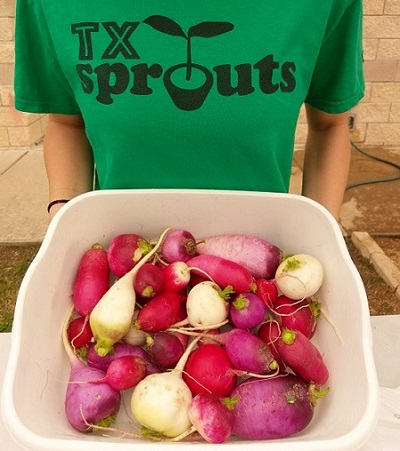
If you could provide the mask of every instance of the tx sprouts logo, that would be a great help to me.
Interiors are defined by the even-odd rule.
[[[132,35],[141,22],[125,22],[120,26],[114,22],[89,22],[72,24],[71,32],[79,37],[79,61],[89,61],[77,64],[76,68],[85,93],[91,94],[95,92],[97,101],[105,105],[112,104],[117,96],[129,90],[130,94],[143,96],[150,95],[154,92],[152,80],[161,79],[166,90],[173,102],[179,109],[189,111],[199,109],[214,86],[219,95],[227,97],[234,95],[244,96],[253,93],[257,88],[264,94],[271,95],[278,91],[291,92],[296,88],[296,80],[294,76],[296,69],[295,63],[288,61],[281,63],[275,60],[273,55],[269,54],[255,63],[243,63],[233,67],[229,64],[221,64],[211,68],[193,62],[192,47],[192,38],[215,38],[233,30],[234,25],[229,22],[206,21],[193,25],[185,32],[178,23],[164,16],[154,15],[142,21],[157,32],[168,36],[181,38],[186,41],[186,57],[182,63],[166,68],[157,63],[150,64],[143,62],[128,67],[126,63],[116,62],[107,62],[94,66],[91,62],[94,58],[93,33],[106,33],[111,40],[103,52],[101,60],[113,60],[122,54],[124,61],[141,58],[131,42]]]

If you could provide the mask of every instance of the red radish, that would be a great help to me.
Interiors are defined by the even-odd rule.
[[[281,335],[281,327],[277,321],[271,318],[261,324],[257,331],[257,335],[263,342],[267,344],[273,355],[281,371],[285,370],[286,366],[280,356],[277,346],[277,342]]]
[[[263,301],[268,308],[271,308],[275,301],[277,300],[279,293],[274,281],[260,278],[262,279],[256,279],[255,282],[256,287],[255,292]]]
[[[251,332],[244,329],[239,329],[235,328],[223,333],[219,335],[213,335],[212,338],[225,346],[229,360],[231,361],[235,368],[244,372],[253,373],[261,375],[269,373],[273,370],[277,370],[277,364],[268,346],[259,338]]]
[[[165,329],[182,320],[186,317],[186,313],[182,315],[182,299],[180,295],[174,292],[162,292],[162,293],[153,298],[148,302],[144,306],[138,313],[135,323],[137,328],[148,333],[154,333]]]
[[[196,241],[193,235],[189,231],[185,230],[178,229],[174,229],[169,232],[165,239],[161,249],[162,258],[166,261],[170,263],[177,261],[181,261],[185,262],[197,254],[196,245]]]
[[[147,362],[139,357],[130,355],[122,356],[112,361],[107,369],[104,380],[113,388],[120,391],[128,390],[138,384],[147,374]]]
[[[191,429],[191,423],[189,417],[189,408],[193,397],[189,388],[182,378],[182,372],[188,356],[195,345],[198,339],[194,339],[190,344],[176,366],[172,371],[149,375],[137,384],[133,390],[131,400],[131,409],[133,417],[144,427],[167,437],[176,437]]]
[[[68,335],[68,339],[74,349],[79,349],[86,345],[90,342],[93,337],[93,334],[91,330],[89,322],[87,317],[77,317],[70,322],[68,326],[67,335]]]
[[[233,416],[229,401],[211,393],[200,393],[194,397],[190,405],[189,412],[189,417],[194,427],[207,442],[219,444],[224,442],[231,436],[232,428]]]
[[[107,291],[110,286],[110,271],[107,252],[99,243],[94,243],[91,248],[84,253],[80,260],[73,286],[73,302],[76,312],[83,317],[89,314],[97,303]]]
[[[111,271],[119,278],[126,274],[128,272],[146,255],[151,251],[151,244],[141,236],[137,234],[121,234],[114,237],[110,243],[108,250],[108,259]]]
[[[184,352],[184,348],[181,341],[178,336],[170,332],[164,331],[160,331],[152,336],[148,336],[147,345],[147,350],[151,356],[154,362],[159,368],[170,369],[174,367],[182,356]]]
[[[114,422],[121,404],[121,396],[119,391],[112,388],[105,382],[93,383],[93,381],[104,379],[105,373],[98,369],[87,366],[74,354],[68,340],[67,334],[67,330],[70,314],[64,324],[62,337],[64,347],[69,359],[71,368],[68,385],[65,396],[65,410],[67,418],[72,427],[81,432],[89,432],[93,429],[87,424],[95,425],[100,424],[108,426]]]
[[[251,329],[259,325],[264,321],[267,311],[267,307],[257,295],[253,293],[243,293],[236,296],[230,304],[230,320],[234,327],[245,329]]]
[[[137,294],[141,297],[147,299],[151,298],[158,294],[163,290],[164,280],[163,272],[161,268],[151,263],[146,263],[139,269],[134,280],[134,288]]]
[[[197,245],[197,250],[199,254],[208,254],[217,256],[235,262],[244,267],[256,278],[264,278],[269,279],[273,277],[277,268],[281,261],[282,257],[282,251],[276,246],[263,239],[251,235],[241,234],[229,234],[210,237],[203,240]],[[237,290],[241,292],[246,290]]]
[[[191,277],[190,270],[189,266],[185,262],[181,261],[176,261],[171,263],[163,268],[164,288],[167,291],[180,291],[184,289],[188,286]]]
[[[317,323],[317,319],[316,315],[318,315],[319,311],[311,308],[309,301],[306,299],[298,301],[293,300],[285,296],[280,295],[274,305],[274,312],[280,319],[281,325],[284,327],[302,332],[307,338],[312,338],[316,329]]]
[[[189,292],[187,297],[186,306],[188,320],[191,325],[195,327],[201,327],[203,328],[208,326],[212,327],[224,321],[228,318],[229,310],[229,306],[227,299],[231,293],[229,286],[224,290],[221,290],[220,287],[213,282],[209,281],[205,281],[194,286]]]
[[[199,255],[190,259],[187,263],[193,273],[197,273],[196,268],[201,269],[200,274],[208,274],[215,283],[221,287],[225,288],[230,285],[234,291],[238,293],[243,292],[250,291],[253,285],[253,278],[250,272],[243,266],[235,262],[213,255]]]
[[[313,382],[317,384],[322,385],[326,383],[329,377],[329,371],[318,348],[301,332],[283,328],[280,339],[277,342],[277,347],[282,360],[299,376],[307,382]]]
[[[198,342],[198,346],[201,346],[205,344],[211,344],[209,343],[215,344],[219,344],[214,340],[212,339],[212,335],[217,335],[221,334],[221,330],[220,328],[216,328],[214,329],[209,329],[206,331],[200,331],[201,334],[203,332],[207,335],[202,337],[201,337],[199,341]]]
[[[107,355],[103,357],[98,355],[94,348],[94,344],[92,343],[89,345],[86,357],[87,362],[89,366],[99,369],[106,372],[111,363],[116,359],[125,356],[131,356],[138,357],[147,362],[147,374],[157,373],[161,370],[155,366],[151,360],[151,358],[147,352],[141,347],[118,342],[114,346],[113,353]]]
[[[130,328],[135,309],[136,298],[136,294],[133,288],[133,282],[137,272],[158,250],[161,245],[165,235],[169,229],[166,229],[161,235],[157,243],[149,253],[127,273],[114,283],[95,306],[90,315],[90,325],[93,332],[96,343],[95,348],[99,355],[104,356],[111,352],[114,344],[123,338]]]
[[[228,396],[236,384],[237,378],[233,371],[234,368],[225,349],[219,345],[215,344],[204,344],[191,352],[184,368],[183,379],[189,387],[193,395],[200,393],[209,392],[222,396]]]
[[[250,440],[278,439],[290,436],[303,430],[308,426],[314,415],[314,406],[318,398],[323,396],[327,391],[318,392],[317,388],[310,385],[295,375],[287,375],[266,379],[250,379],[242,383],[232,391],[231,396],[237,401],[232,411],[233,415],[232,431],[233,435]]]
[[[303,299],[313,296],[319,289],[322,284],[323,278],[323,268],[319,260],[312,256],[307,254],[296,254],[284,259],[278,267],[275,274],[275,282],[280,292],[284,295],[292,299]]]

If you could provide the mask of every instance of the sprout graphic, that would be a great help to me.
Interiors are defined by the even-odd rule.
[[[149,25],[158,31],[170,35],[183,37],[187,42],[187,67],[186,80],[190,80],[193,65],[192,62],[191,38],[195,37],[211,38],[223,34],[232,30],[234,26],[228,22],[214,22],[210,21],[202,22],[189,28],[188,32],[186,34],[183,30],[175,21],[164,16],[158,15],[153,15],[144,20],[143,22]]]
[[[165,34],[184,38],[187,43],[187,49],[186,62],[172,67],[167,70],[164,75],[164,80],[165,86],[171,98],[177,107],[184,110],[193,110],[197,109],[202,105],[212,86],[213,80],[213,76],[209,69],[201,65],[192,63],[192,37],[198,37],[209,38],[217,36],[232,30],[234,26],[228,22],[216,22],[206,21],[190,27],[187,33],[173,20],[161,15],[153,15],[142,21],[156,30]],[[202,85],[192,89],[188,89],[177,85],[172,82],[172,75],[180,69],[186,69],[186,81],[190,81],[192,77],[192,73],[194,69],[203,74],[205,79]]]

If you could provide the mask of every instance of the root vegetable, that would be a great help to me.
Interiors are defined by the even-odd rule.
[[[110,287],[110,271],[107,252],[99,243],[94,243],[91,248],[84,253],[80,260],[73,286],[73,303],[76,311],[80,316],[84,317],[90,313],[98,302]]]
[[[116,390],[121,391],[127,390],[137,385],[147,374],[147,362],[139,357],[130,355],[122,356],[112,361],[107,369],[104,380],[113,388]]]
[[[184,367],[188,356],[196,343],[196,338],[188,347],[176,366],[172,371],[158,374],[153,374],[146,377],[133,389],[131,400],[131,410],[134,417],[138,422],[155,433],[162,434],[167,437],[176,437],[184,433],[191,428],[191,422],[189,416],[189,408],[193,397],[189,388],[182,378],[182,371]]]
[[[193,235],[189,231],[180,229],[174,229],[168,233],[165,239],[161,249],[161,253],[164,260],[170,263],[177,261],[181,261],[185,262],[197,254],[196,245],[196,241]]]
[[[260,325],[263,321],[267,312],[267,308],[263,301],[254,293],[243,293],[236,296],[232,301],[229,309],[230,321],[233,325],[235,327],[243,329],[251,329]]]
[[[285,259],[278,267],[275,274],[275,283],[282,294],[292,299],[298,300],[310,297],[316,293],[322,285],[323,277],[323,268],[319,260],[312,256],[307,254],[296,254]]]
[[[88,319],[88,317],[77,317],[70,322],[68,328],[67,332],[69,341],[74,349],[79,349],[88,344],[91,340],[93,336]]]
[[[227,299],[231,293],[230,287],[222,291],[219,286],[213,282],[209,281],[205,281],[197,284],[188,293],[186,304],[187,317],[190,324],[195,327],[205,328],[209,326],[211,327],[224,321],[228,318],[229,310],[229,306]]]
[[[244,267],[256,278],[264,278],[268,279],[273,277],[278,266],[282,259],[282,251],[276,246],[263,239],[251,235],[241,234],[229,234],[210,237],[203,240],[197,245],[197,249],[198,253],[203,255],[208,254],[217,256],[235,262]]]
[[[233,413],[232,434],[243,438],[253,440],[275,439],[288,437],[305,429],[313,418],[316,399],[319,395],[317,387],[311,386],[295,375],[286,375],[268,379],[251,379],[242,383],[232,391],[231,396],[237,401],[232,412]]]
[[[184,368],[183,379],[189,387],[193,395],[209,392],[221,396],[228,396],[237,383],[237,377],[232,370],[234,369],[226,351],[222,346],[210,343],[202,345],[191,352],[186,363]]]
[[[70,315],[69,314],[64,324],[62,336],[64,348],[68,356],[71,368],[68,385],[65,396],[65,412],[68,420],[72,427],[81,432],[90,432],[92,429],[88,424],[96,425],[100,423],[103,425],[111,425],[115,420],[121,404],[121,396],[119,391],[114,389],[105,382],[92,383],[105,378],[105,372],[95,368],[85,365],[73,352],[68,340],[67,333],[67,329]]]
[[[150,243],[140,235],[136,234],[119,234],[112,239],[108,248],[108,260],[111,271],[119,278],[120,278],[133,269],[136,264],[146,255],[150,252],[152,248]]]
[[[251,290],[253,285],[253,277],[249,271],[244,267],[237,263],[218,256],[212,255],[197,255],[186,262],[191,269],[191,273],[199,273],[204,277],[204,273],[208,274],[212,280],[219,286],[223,288],[230,286],[237,293],[245,292]],[[197,272],[196,268],[197,268],[201,271]]]
[[[181,341],[178,336],[170,332],[160,331],[152,336],[148,336],[147,343],[147,350],[158,367],[165,369],[170,369],[174,367],[182,356],[184,352],[184,348]]]
[[[158,294],[162,292],[164,283],[163,271],[160,267],[155,265],[151,263],[147,263],[138,269],[136,276],[134,280],[134,288],[137,294],[144,299],[148,299],[152,298]]]
[[[126,274],[115,282],[115,283],[103,296],[92,311],[90,315],[90,325],[93,332],[96,343],[95,348],[99,355],[104,356],[111,352],[115,343],[122,339],[129,329],[131,324],[135,308],[136,295],[132,285],[137,272],[157,251],[161,245],[165,235],[169,229],[166,229],[160,237],[158,242],[150,252]]]
[[[329,371],[318,348],[301,332],[283,328],[280,339],[277,342],[277,348],[282,359],[295,373],[307,382],[313,382],[317,384],[322,385],[326,383],[329,377]]]

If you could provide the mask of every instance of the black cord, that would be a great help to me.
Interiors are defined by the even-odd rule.
[[[386,182],[400,180],[400,175],[397,176],[368,180],[351,184],[346,187],[346,190],[356,187],[365,185],[370,184]],[[393,162],[376,156],[368,153],[364,150],[359,147],[353,142],[351,140],[351,144],[353,148],[362,154],[367,157],[386,164],[390,165],[394,167],[400,171],[400,165]]]

